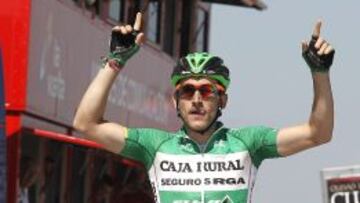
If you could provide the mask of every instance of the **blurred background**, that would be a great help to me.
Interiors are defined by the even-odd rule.
[[[143,28],[148,40],[141,50],[128,64],[113,86],[108,102],[106,119],[117,121],[129,127],[153,127],[174,131],[181,125],[171,104],[172,88],[169,82],[169,77],[176,60],[191,51],[208,51],[223,58],[231,72],[230,99],[221,119],[228,127],[240,127],[250,125],[263,125],[279,128],[305,122],[309,115],[313,97],[311,75],[301,56],[300,41],[309,39],[316,21],[323,19],[322,34],[337,50],[331,73],[336,112],[334,137],[331,143],[290,157],[264,161],[259,171],[253,197],[254,203],[269,202],[329,202],[334,195],[332,203],[359,203],[360,185],[359,171],[360,153],[360,137],[357,133],[360,97],[359,62],[357,58],[360,30],[356,19],[360,19],[360,2],[354,0],[334,1],[286,1],[232,0],[14,0],[3,2],[0,11],[0,67],[1,71],[0,114],[0,181],[0,196],[0,202],[152,202],[152,190],[147,181],[146,173],[139,163],[103,151],[100,145],[83,139],[72,127],[72,120],[78,104],[84,92],[101,65],[101,57],[107,54],[111,28],[116,25],[134,21],[136,11],[144,13]],[[329,190],[346,184],[358,186],[352,190]],[[342,167],[323,171],[335,167]]]
[[[302,58],[300,42],[309,39],[318,18],[323,21],[321,33],[325,39],[333,45],[336,50],[334,62],[331,72],[331,76],[335,103],[335,127],[332,141],[328,144],[286,158],[266,161],[262,164],[258,173],[254,197],[254,202],[287,202],[298,203],[323,201],[320,171],[324,168],[360,165],[360,137],[358,132],[360,108],[360,94],[358,90],[360,83],[358,78],[360,63],[357,59],[360,48],[360,38],[360,27],[356,25],[356,19],[360,19],[360,2],[350,0],[340,1],[267,1],[268,7],[266,11],[261,12],[216,4],[212,6],[210,52],[222,56],[230,68],[232,81],[229,91],[230,98],[229,103],[223,117],[224,122],[230,126],[235,127],[243,125],[251,125],[262,124],[280,128],[301,123],[309,117],[313,97],[311,74]]]

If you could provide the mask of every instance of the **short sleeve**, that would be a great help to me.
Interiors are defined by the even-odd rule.
[[[120,153],[123,156],[143,163],[148,170],[151,166],[155,156],[156,152],[161,144],[165,141],[171,138],[171,135],[167,132],[161,130],[148,128],[129,128],[128,131],[124,147]]]
[[[258,126],[254,127],[251,127],[243,129],[240,137],[247,146],[250,153],[252,159],[256,167],[258,167],[264,159],[273,158],[279,157],[280,156],[277,149],[277,138],[278,130],[273,128],[262,126]]]

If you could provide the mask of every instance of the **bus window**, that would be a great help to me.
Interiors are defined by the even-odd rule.
[[[118,193],[114,189],[115,180],[113,178],[111,174],[110,166],[113,158],[116,156],[103,151],[95,150],[97,151],[92,151],[88,154],[89,156],[88,172],[87,173],[90,180],[89,185],[91,185],[91,188],[89,188],[90,193],[88,196],[88,201],[86,202],[93,203],[105,203],[110,202],[112,193]]]
[[[39,196],[40,181],[41,171],[41,163],[39,157],[40,138],[31,135],[24,132],[21,136],[21,149],[20,166],[19,183],[18,198],[18,202],[38,202]]]
[[[110,0],[109,5],[109,10],[108,17],[112,20],[113,20],[117,22],[121,22],[125,19],[123,19],[124,15],[124,0]]]
[[[21,135],[20,183],[18,198],[30,203],[37,202],[51,203],[68,202],[106,203],[119,202],[153,202],[152,190],[147,177],[146,170],[141,165],[129,160],[125,159],[118,155],[110,153],[100,149],[96,149],[42,137],[37,136],[25,130]]]
[[[208,30],[208,24],[209,22],[208,15],[207,11],[200,7],[198,7],[197,12],[197,22],[195,34],[195,38],[193,41],[195,45],[195,50],[198,51],[207,51],[208,47],[207,48],[208,34],[207,36]]]
[[[115,178],[114,191],[116,191],[112,196],[112,202],[120,202],[149,203],[153,203],[153,199],[154,199],[152,191],[145,168],[141,167],[131,167],[118,163],[115,166],[115,172],[116,176]]]
[[[85,0],[85,8],[94,13],[95,15],[99,16],[100,14],[101,9],[102,1],[96,0]]]
[[[44,178],[43,185],[40,191],[43,191],[45,200],[46,203],[55,203],[59,202],[60,198],[61,181],[62,181],[61,177],[62,173],[62,154],[64,150],[63,144],[59,142],[50,140],[46,140],[45,149],[45,155],[43,159],[43,166]]]
[[[32,134],[28,133],[25,130],[21,135],[21,156],[20,160],[19,189],[18,199],[24,202],[28,202],[30,203],[35,202],[56,203],[60,202],[60,197],[61,185],[64,181],[62,173],[62,158],[64,150],[64,143],[55,141],[45,138],[41,138]]]
[[[37,197],[36,193],[39,175],[40,175],[40,167],[39,163],[36,159],[36,158],[31,156],[23,155],[20,160],[21,161],[20,166],[20,176],[18,200],[20,202],[36,202],[36,197]]]
[[[86,156],[86,148],[79,146],[73,146],[72,159],[72,165],[71,188],[71,196],[72,202],[84,202],[85,184],[85,178],[87,166],[87,164],[85,160]]]
[[[162,43],[163,51],[170,55],[170,56],[174,56],[174,54],[175,50],[174,50],[176,38],[175,33],[176,27],[178,27],[178,22],[176,21],[177,9],[175,0],[167,0],[165,1],[164,2],[164,16],[166,16],[167,17],[162,20],[164,20],[163,25],[164,25],[162,29],[162,36],[163,40]]]
[[[97,178],[94,182],[95,184],[93,186],[89,200],[86,202],[93,203],[105,203],[110,202],[111,198],[111,194],[113,193],[114,189],[114,181],[112,177],[109,174],[105,173],[106,174],[101,174],[101,176]]]
[[[162,4],[161,0],[153,0],[149,2],[147,6],[147,13],[148,13],[146,26],[146,35],[147,39],[154,43],[160,44],[161,26],[161,13],[162,9],[161,8]]]

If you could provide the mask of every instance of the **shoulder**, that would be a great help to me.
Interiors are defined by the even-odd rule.
[[[276,132],[277,130],[277,129],[270,127],[262,125],[258,125],[256,126],[248,126],[237,128],[229,128],[228,131],[229,135],[240,138],[241,137],[245,137],[251,135],[267,134],[267,133]]]
[[[253,161],[257,168],[263,160],[267,158],[279,157],[277,150],[277,139],[278,129],[265,126],[253,126],[245,127],[241,128],[231,129],[231,138],[234,143],[238,143],[243,146],[248,150]]]
[[[145,143],[154,143],[155,145],[160,144],[160,143],[175,137],[175,133],[169,132],[164,130],[153,128],[128,128],[128,132],[127,135],[126,140],[130,140],[135,141],[140,143],[144,142]]]
[[[125,144],[123,149],[120,153],[124,156],[129,158],[134,159],[139,161],[145,165],[147,169],[149,169],[160,146],[161,146],[168,141],[175,137],[174,133],[168,132],[163,130],[151,128],[127,128],[127,135],[125,139]]]
[[[137,134],[152,136],[168,136],[173,133],[164,130],[153,128],[128,128],[128,135],[139,135]]]
[[[230,128],[228,131],[228,135],[233,138],[240,140],[243,142],[250,144],[256,142],[266,142],[266,140],[270,139],[274,139],[277,135],[278,129],[262,125],[259,125],[255,126],[249,126],[237,128]]]

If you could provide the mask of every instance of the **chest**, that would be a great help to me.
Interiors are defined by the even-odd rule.
[[[156,184],[159,190],[183,191],[212,190],[232,190],[247,189],[251,183],[254,177],[255,171],[250,157],[248,151],[242,151],[228,154],[211,154],[207,153],[201,154],[168,154],[160,152],[157,153],[154,160],[153,165],[149,171],[149,175],[152,182]]]

